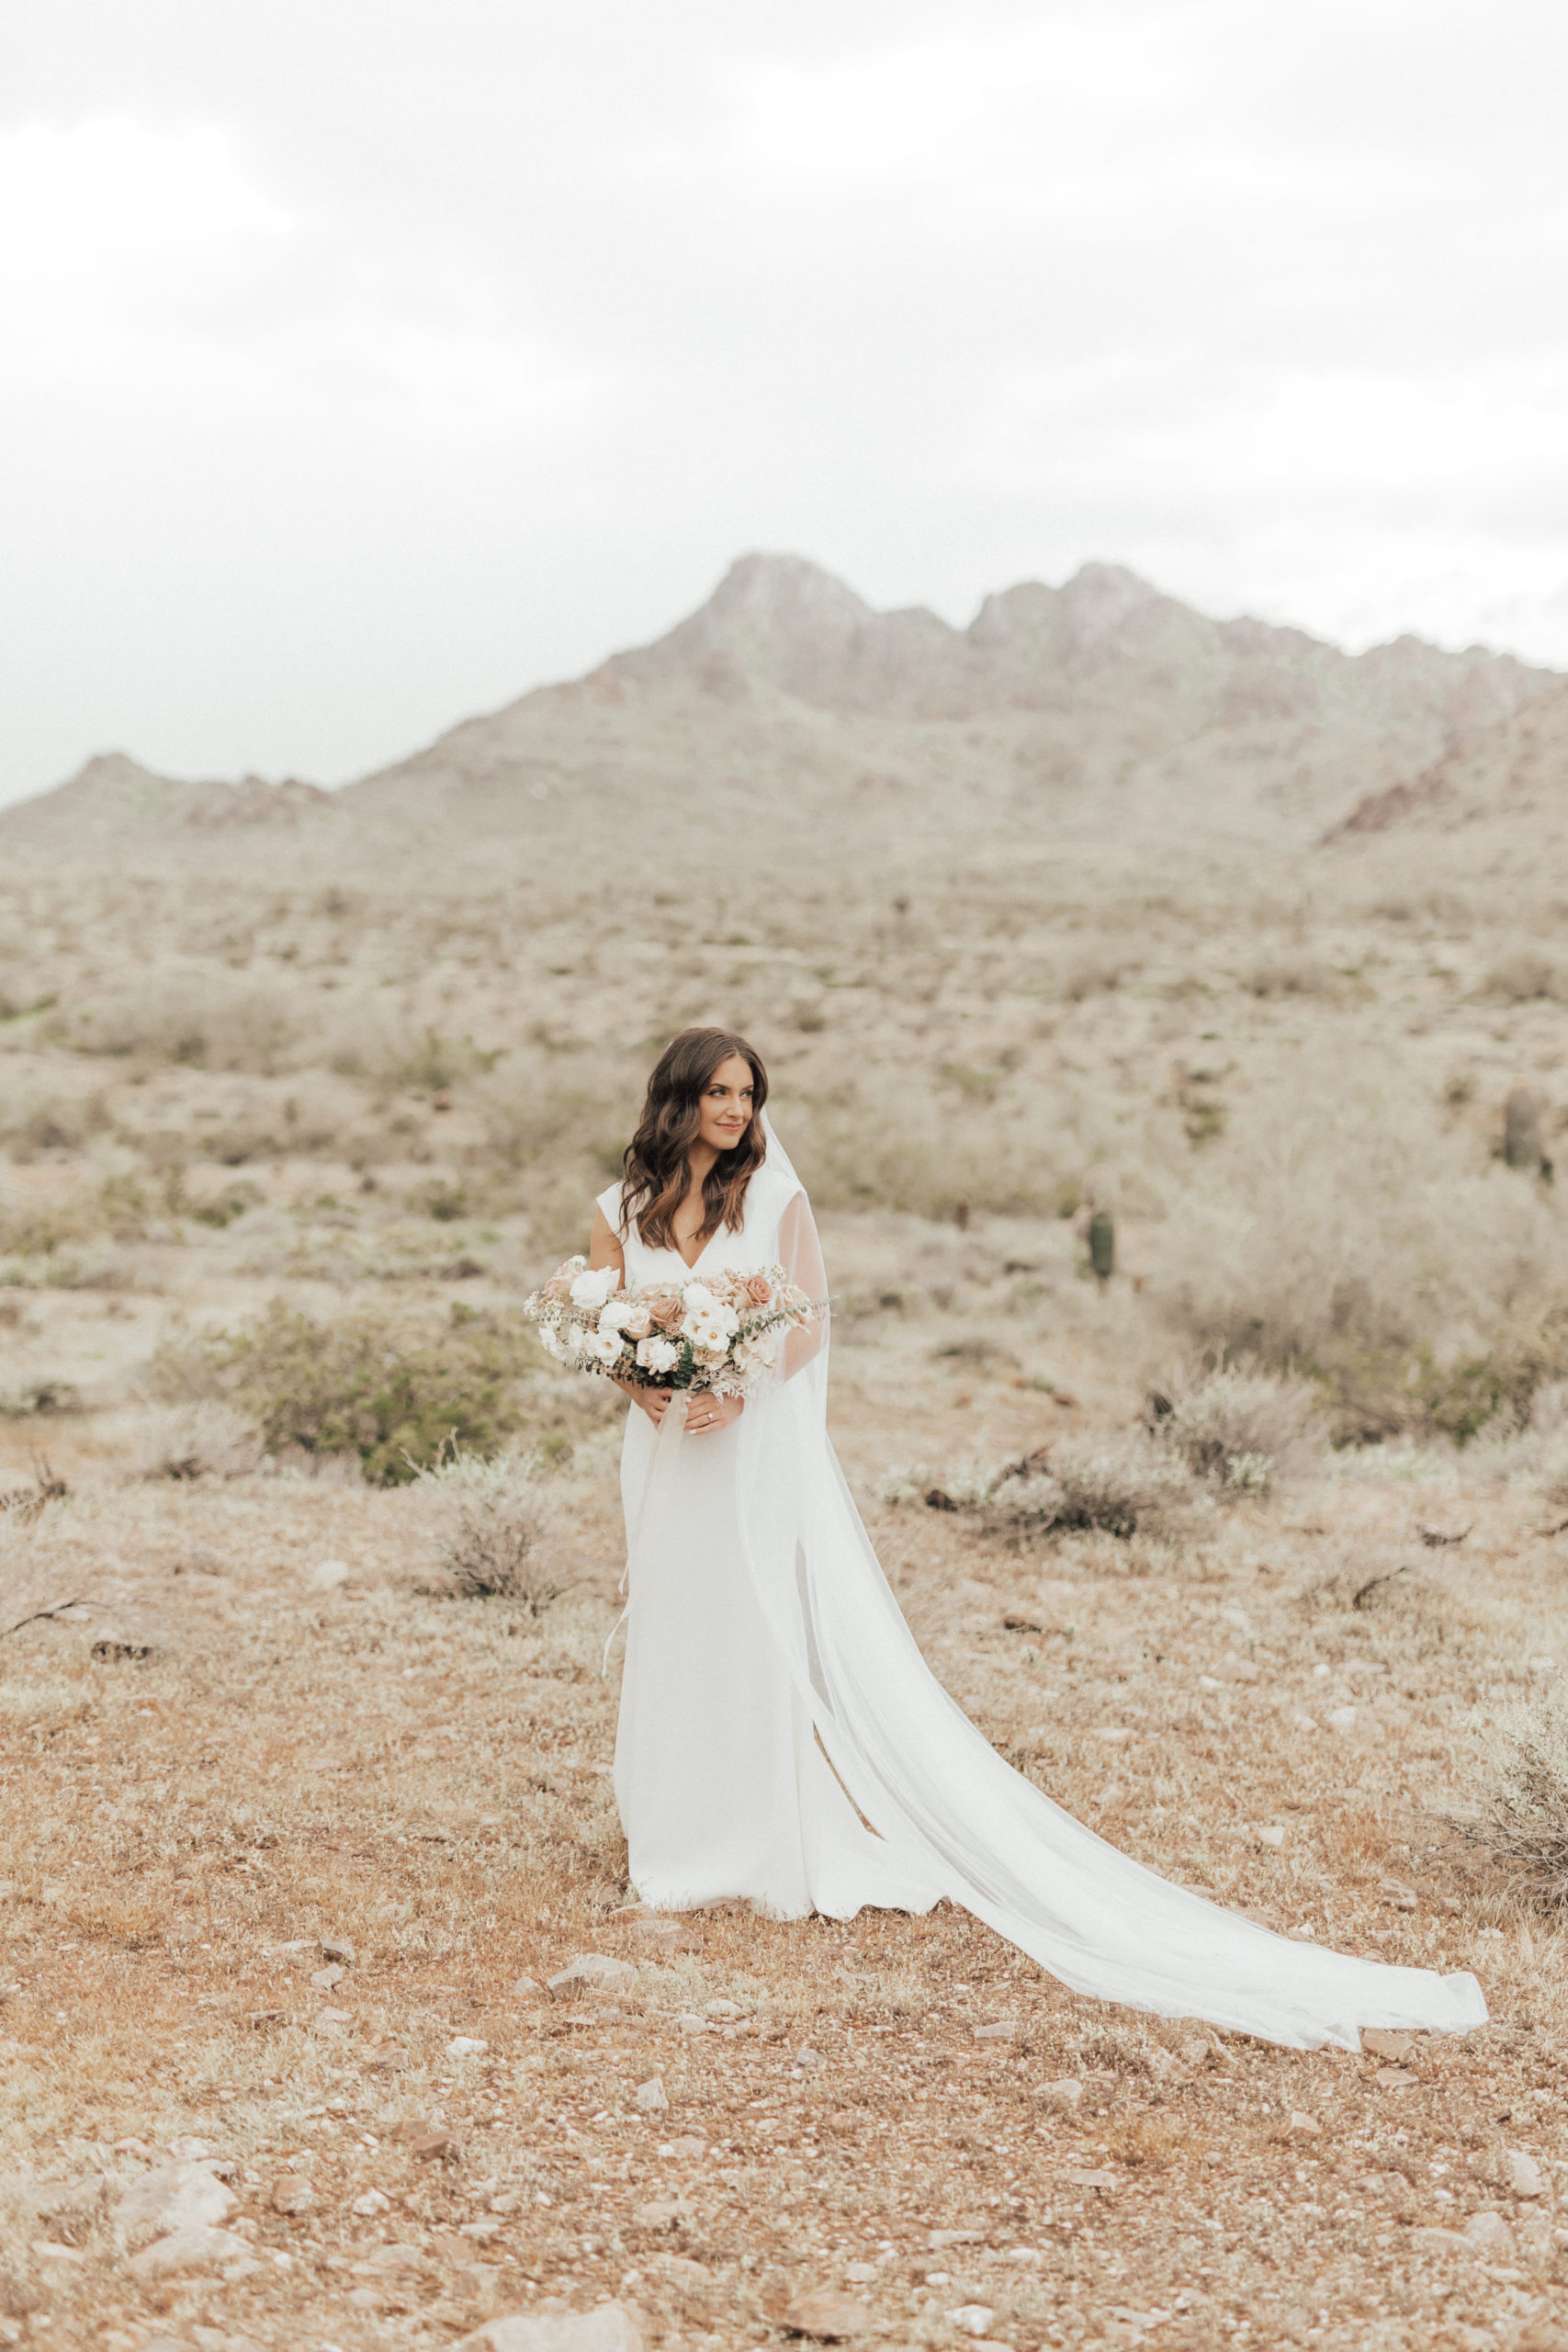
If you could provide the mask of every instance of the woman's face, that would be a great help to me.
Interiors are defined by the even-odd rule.
[[[732,1055],[720,1064],[711,1077],[700,1100],[700,1140],[720,1154],[733,1149],[745,1133],[752,1115],[754,1087],[750,1063],[740,1055]]]

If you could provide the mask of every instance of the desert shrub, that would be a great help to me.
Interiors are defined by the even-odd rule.
[[[1335,1404],[1337,1436],[1371,1439],[1418,1429],[1470,1437],[1504,1404],[1526,1412],[1536,1385],[1568,1372],[1568,1227],[1551,1198],[1493,1163],[1481,1138],[1446,1128],[1439,1111],[1395,1065],[1380,1069],[1370,1061],[1348,1080],[1343,1067],[1302,1065],[1270,1101],[1254,1099],[1246,1122],[1209,1147],[1210,1181],[1179,1200],[1168,1238],[1167,1272],[1151,1285],[1166,1319],[1213,1354],[1316,1376]]]
[[[236,1408],[215,1398],[197,1398],[173,1405],[149,1408],[141,1418],[131,1440],[132,1475],[143,1480],[194,1480],[205,1476],[224,1478],[244,1476],[259,1468],[264,1448],[255,1424]]]
[[[437,1559],[441,1571],[459,1598],[501,1598],[523,1606],[536,1617],[564,1589],[546,1566],[544,1552],[558,1516],[558,1499],[544,1481],[537,1455],[489,1460],[448,1448],[441,1459],[420,1474],[420,1485],[438,1508]]]
[[[919,1463],[888,1472],[874,1489],[881,1500],[894,1504],[919,1503],[930,1509],[975,1513],[996,1533],[1021,1534],[1054,1529],[1097,1529],[1125,1538],[1154,1523],[1191,1495],[1193,1482],[1185,1463],[1141,1430],[1098,1440],[1074,1440],[1014,1463],[987,1466],[971,1464],[937,1474]]]
[[[254,1182],[243,1182],[226,1186],[221,1192],[190,1209],[189,1213],[196,1222],[218,1230],[223,1230],[252,1208],[265,1202],[265,1195]]]
[[[837,1068],[829,1063],[808,1089],[796,1078],[784,1138],[817,1205],[828,1208],[881,1206],[930,1217],[949,1216],[960,1201],[976,1212],[1049,1216],[1070,1215],[1081,1197],[1085,1170],[1099,1167],[1113,1188],[1137,1197],[1139,1214],[1156,1214],[1164,1205],[1140,1170],[1169,1163],[1175,1132],[1167,1112],[1152,1110],[1136,1128],[1092,1086],[1077,1091],[1062,1080],[1044,1089],[1018,1071],[998,1072],[982,1113],[947,1064],[947,1075],[856,1064]]]
[[[1544,1000],[1568,1002],[1568,968],[1537,951],[1520,949],[1508,956],[1490,970],[1483,985],[1483,993],[1513,1003]]]
[[[1568,1510],[1568,1381],[1551,1381],[1536,1389],[1526,1419],[1506,1408],[1480,1429],[1465,1458],[1473,1476],[1536,1488],[1552,1508]]]
[[[131,988],[52,1017],[53,1040],[83,1054],[227,1070],[276,1071],[310,1026],[302,1012],[274,984],[244,980],[207,968],[157,972]]]
[[[0,1418],[23,1419],[82,1411],[84,1403],[76,1385],[62,1377],[41,1376],[0,1389]]]
[[[104,1131],[111,1122],[102,1096],[96,1093],[82,1099],[51,1094],[19,1107],[5,1123],[2,1129],[15,1161],[24,1165],[41,1152],[79,1150],[90,1137]]]
[[[1213,1370],[1171,1380],[1151,1394],[1147,1416],[1159,1439],[1180,1457],[1193,1476],[1234,1490],[1258,1489],[1307,1466],[1326,1440],[1326,1419],[1320,1392],[1307,1381],[1254,1367],[1223,1364]]]
[[[1461,1838],[1509,1879],[1521,1895],[1549,1910],[1568,1908],[1568,1704],[1560,1698],[1516,1702],[1486,1724],[1483,1759],[1475,1780],[1476,1811],[1452,1822]]]
[[[453,1447],[488,1458],[519,1421],[516,1379],[535,1361],[531,1337],[483,1317],[468,1317],[433,1338],[414,1342],[385,1316],[366,1313],[329,1326],[276,1302],[265,1316],[241,1329],[217,1334],[190,1350],[155,1358],[150,1380],[164,1396],[213,1394],[251,1416],[269,1453],[355,1459],[371,1484],[406,1484]]]
[[[1246,977],[1245,986],[1253,996],[1262,999],[1335,995],[1343,984],[1329,967],[1309,959],[1269,962],[1257,967]]]

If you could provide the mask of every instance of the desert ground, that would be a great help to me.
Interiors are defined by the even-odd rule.
[[[4,1738],[2,2341],[131,2351],[477,2343],[505,2314],[612,2304],[649,2345],[713,2347],[840,2335],[882,2344],[1549,2347],[1568,2342],[1562,1677],[1568,1553],[1568,1243],[1548,1163],[1568,1120],[1561,887],[1547,864],[1442,842],[1373,841],[1288,856],[981,854],[897,865],[603,876],[500,858],[464,876],[17,866],[0,876],[0,1738]],[[1471,2037],[1302,2054],[1073,1997],[964,1913],[783,1923],[722,1908],[671,1924],[637,1910],[609,1789],[617,1676],[600,1671],[619,1577],[618,1398],[546,1363],[518,1312],[528,1287],[582,1239],[659,1043],[683,1021],[740,1025],[769,1058],[780,1125],[818,1202],[834,1290],[833,1431],[889,1577],[937,1675],[1020,1770],[1138,1856],[1295,1937],[1481,1977],[1494,2021]],[[1094,1277],[1087,1225],[1112,1216],[1115,1270]]]

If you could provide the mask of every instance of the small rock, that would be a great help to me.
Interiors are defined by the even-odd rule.
[[[660,2077],[655,2076],[637,2086],[634,2094],[635,2103],[640,2109],[649,2112],[663,2112],[669,2109],[670,2102]]]
[[[1472,2256],[1478,2252],[1474,2243],[1461,2233],[1440,2226],[1423,2226],[1410,2230],[1408,2243],[1413,2246],[1432,2254],[1461,2254]]]
[[[676,2020],[678,2032],[688,2035],[705,2034],[708,2030],[707,2019],[694,2013],[682,2013]]]
[[[410,2052],[395,2043],[382,2043],[375,2046],[367,2055],[365,2063],[372,2071],[395,2073],[408,2070],[412,2063]]]
[[[1406,2069],[1394,2065],[1384,2065],[1379,2069],[1375,2078],[1378,2085],[1390,2090],[1400,2090],[1414,2087],[1420,2078]]]
[[[874,2281],[877,2276],[877,2265],[867,2262],[855,2262],[846,2266],[844,2275],[848,2281],[854,2284],[866,2284]]]
[[[134,2243],[154,2237],[164,2238],[198,2227],[215,2225],[228,2217],[237,2200],[213,2174],[208,2161],[175,2160],[153,2169],[129,2188],[120,2200],[117,2220],[128,2241]]]
[[[487,2040],[460,2035],[451,2038],[446,2046],[446,2054],[456,2057],[474,2057],[485,2054],[489,2052],[491,2045]]]
[[[374,2312],[382,2308],[388,2300],[382,2292],[373,2288],[362,2286],[349,2290],[344,2301],[350,2308],[361,2311]]]
[[[156,2240],[132,2257],[128,2267],[139,2278],[159,2278],[183,2271],[215,2269],[252,2257],[249,2241],[235,2233],[197,2222]]]
[[[928,2232],[927,2242],[930,2250],[938,2251],[950,2246],[980,2243],[983,2235],[979,2231],[971,2229],[935,2228]]]
[[[205,2140],[189,2134],[177,2135],[168,2145],[168,2154],[175,2159],[197,2162],[211,2158],[217,2154],[211,2143]]]
[[[583,1989],[617,1990],[628,1988],[636,1981],[637,1971],[632,1963],[604,1954],[587,1953],[578,1955],[548,1980],[547,1989],[555,1999],[567,1998]]]
[[[545,1986],[533,1976],[525,1975],[514,1982],[511,1989],[512,1996],[518,1999],[535,2000],[546,1997]]]
[[[39,2221],[63,2223],[83,2222],[91,2218],[110,2198],[120,2195],[121,2183],[102,2173],[73,2180],[50,2180],[24,2183],[18,2194]]]
[[[1016,2021],[1004,2019],[972,2028],[972,2037],[976,2041],[1010,2041],[1016,2038],[1021,2029]]]
[[[706,2141],[700,2136],[688,2134],[677,2138],[671,2145],[673,2153],[678,2155],[693,2159],[699,2159],[706,2154]]]
[[[1291,2114],[1287,2127],[1287,2134],[1292,2137],[1314,2138],[1321,2135],[1322,2126],[1318,2120],[1305,2111],[1296,2110]]]
[[[1415,1911],[1419,1905],[1419,1896],[1416,1890],[1393,1878],[1385,1878],[1379,1883],[1379,1893],[1389,1902],[1401,1910]]]
[[[1084,2095],[1084,2086],[1081,2081],[1072,2078],[1063,2078],[1044,2086],[1042,2096],[1047,2103],[1068,2111],[1076,2110]]]
[[[794,2064],[800,2067],[809,2069],[823,2066],[826,2063],[822,2054],[809,2046],[803,2046],[796,2052]]]
[[[1124,1727],[1099,1727],[1093,1735],[1100,1742],[1113,1745],[1125,1745],[1133,1739],[1133,1732]]]
[[[106,1662],[125,1662],[144,1660],[164,1654],[171,1645],[170,1636],[164,1627],[153,1625],[150,1621],[128,1619],[106,1629],[92,1644],[91,1656]]]
[[[1070,2170],[1066,2177],[1073,2185],[1100,2189],[1114,2189],[1121,2185],[1118,2175],[1105,2169],[1082,2168]]]
[[[356,2215],[367,2218],[378,2216],[390,2209],[390,2199],[378,2190],[370,2189],[353,2201],[350,2211]]]
[[[54,2241],[43,2239],[32,2242],[29,2251],[39,2259],[79,2263],[85,2258],[80,2249]]]
[[[643,2337],[635,2312],[617,2302],[602,2303],[587,2312],[575,2312],[560,2299],[549,2298],[531,2310],[491,2321],[451,2348],[449,2352],[643,2352]]]
[[[1403,2061],[1410,2055],[1415,2046],[1415,2035],[1409,2032],[1369,2028],[1361,2033],[1362,2051],[1389,2062]]]
[[[266,2031],[281,2026],[288,2021],[288,2012],[280,2008],[247,2012],[246,2022],[253,2030]]]
[[[960,2305],[949,2314],[953,2324],[971,2337],[981,2338],[987,2336],[994,2315],[993,2308],[977,2303]]]
[[[1507,2168],[1511,2191],[1517,2198],[1530,2199],[1542,2197],[1545,2192],[1545,2180],[1537,2160],[1526,2151],[1512,2149],[1505,2152],[1505,2162]]]
[[[705,2003],[705,2012],[708,2016],[722,2018],[733,2018],[740,2017],[742,2013],[739,2005],[728,1999],[716,1998]]]
[[[1328,1711],[1326,1720],[1331,1729],[1341,1735],[1348,1734],[1355,1729],[1358,1722],[1358,1712],[1353,1706],[1346,1705]]]
[[[332,1991],[343,1979],[346,1972],[340,1964],[331,1964],[312,1973],[310,1981],[311,1986],[321,1991]]]
[[[604,2303],[586,2312],[575,2312],[562,2299],[551,2297],[526,2311],[490,2321],[449,2348],[449,2352],[643,2352],[643,2337],[635,2313],[617,2302]]]
[[[1494,2211],[1482,2211],[1472,2215],[1465,2223],[1463,2233],[1472,2245],[1500,2261],[1510,2262],[1517,2257],[1517,2246],[1513,2230],[1500,2213]]]
[[[1233,1652],[1226,1655],[1214,1670],[1215,1678],[1218,1681],[1242,1684],[1255,1684],[1260,1679],[1260,1670],[1255,1662]]]
[[[451,2132],[435,2128],[412,2142],[412,2154],[418,2162],[426,2163],[437,2162],[456,2154],[457,2140]]]
[[[481,2218],[459,2225],[459,2235],[478,2241],[487,2241],[500,2233],[502,2224],[499,2219],[490,2218]]]
[[[868,2331],[872,2318],[864,2305],[832,2289],[806,2290],[787,2302],[781,2315],[782,2324],[791,2332],[822,2341],[840,2341]]]
[[[1288,1842],[1289,1831],[1285,1826],[1278,1825],[1255,1826],[1254,1835],[1258,1844],[1276,1850],[1281,1849]]]
[[[349,1581],[351,1573],[348,1564],[341,1560],[328,1559],[315,1564],[309,1572],[308,1581],[311,1589],[323,1592],[338,1589]]]
[[[319,1950],[324,1962],[341,1964],[345,1967],[354,1965],[356,1957],[355,1945],[345,1939],[321,1938]]]
[[[315,2034],[330,2038],[341,2038],[345,2035],[350,2022],[349,2013],[339,2008],[328,2007],[320,2010],[311,2020],[311,2030]]]
[[[677,2199],[650,2200],[637,2207],[635,2217],[639,2227],[650,2232],[668,2231],[694,2219],[694,2209],[688,2199]]]
[[[424,2256],[423,2248],[411,2243],[392,2241],[374,2248],[362,2264],[356,2266],[356,2274],[373,2274],[389,2275],[423,2267]]]
[[[274,2211],[288,2215],[300,2214],[310,2211],[315,2201],[313,2189],[309,2179],[299,2174],[283,2176],[276,2181],[270,2193],[270,2201]]]
[[[671,1951],[698,1948],[702,1942],[700,1932],[690,1924],[674,1918],[653,1917],[634,1920],[629,1931],[637,1942],[655,1951]]]

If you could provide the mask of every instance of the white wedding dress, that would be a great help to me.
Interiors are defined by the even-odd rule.
[[[774,1379],[726,1430],[689,1437],[674,1408],[658,1430],[639,1408],[628,1413],[621,1471],[629,1546],[626,1650],[614,1783],[637,1894],[656,1909],[684,1910],[720,1897],[745,1897],[776,1917],[852,1916],[863,1905],[924,1912],[943,1896],[969,1909],[1076,1992],[1165,2016],[1195,2016],[1291,2047],[1357,2046],[1362,2027],[1464,2030],[1488,2018],[1477,1980],[1366,1962],[1280,1937],[1153,1872],[1097,1837],[1005,1763],[929,1672],[880,1569],[826,1432],[827,1333],[825,1323],[788,1339]],[[768,1159],[748,1187],[743,1230],[715,1234],[691,1271],[674,1250],[648,1248],[632,1226],[623,1238],[628,1281],[645,1284],[777,1264],[813,1298],[827,1297],[827,1279],[807,1197],[770,1127]],[[621,1230],[620,1186],[598,1201],[613,1230]]]

